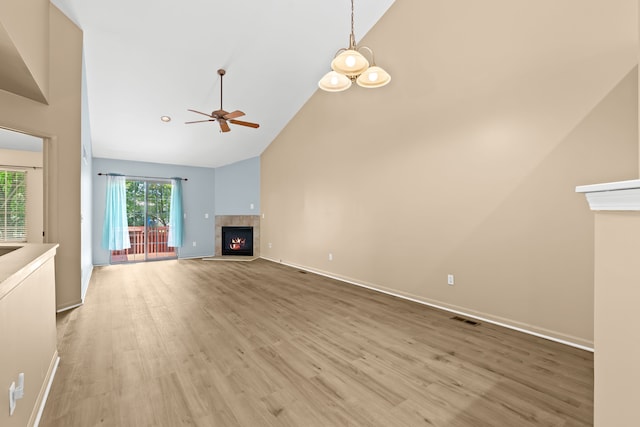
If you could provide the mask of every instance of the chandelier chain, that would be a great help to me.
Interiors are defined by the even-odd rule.
[[[355,49],[356,45],[355,39],[354,28],[354,0],[351,0],[351,24],[350,45],[350,49]]]
[[[351,0],[351,32],[354,33],[354,0]]]

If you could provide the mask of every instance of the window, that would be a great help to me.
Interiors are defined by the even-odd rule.
[[[0,242],[26,242],[27,238],[26,219],[26,203],[27,199],[26,186],[26,172],[0,169]]]

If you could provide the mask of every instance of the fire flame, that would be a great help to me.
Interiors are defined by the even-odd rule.
[[[232,250],[238,250],[244,247],[246,240],[245,238],[235,237],[236,238],[232,238],[229,247]]]

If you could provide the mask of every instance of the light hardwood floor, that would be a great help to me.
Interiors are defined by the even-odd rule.
[[[593,354],[489,324],[472,325],[451,319],[452,314],[259,259],[251,262],[222,262],[179,260],[95,268],[85,305],[58,318],[60,364],[40,425],[61,427],[116,426],[451,426],[592,426],[593,410]]]

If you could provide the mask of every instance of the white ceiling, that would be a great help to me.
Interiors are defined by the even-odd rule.
[[[216,167],[260,155],[317,89],[317,82],[329,69],[329,63],[338,49],[348,46],[351,6],[349,0],[242,0],[238,1],[194,0],[110,0],[51,0],[83,30],[89,114],[94,157],[209,167]],[[183,124],[187,121],[207,118],[187,111],[191,109],[208,112],[218,109],[220,102],[219,68],[225,68],[223,107],[228,111],[239,109],[247,114],[241,120],[260,123],[258,130],[231,124],[231,132],[220,133],[218,123]],[[355,3],[355,34],[358,42],[392,4],[393,0],[360,0]],[[165,114],[173,120],[164,124],[159,118]]]

